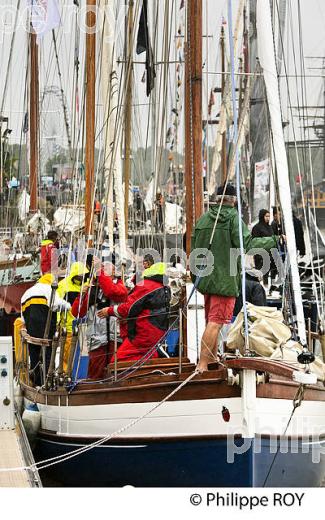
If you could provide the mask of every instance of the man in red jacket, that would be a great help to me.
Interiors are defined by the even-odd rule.
[[[53,258],[54,253],[59,246],[58,239],[58,234],[55,230],[50,230],[47,235],[47,239],[43,240],[41,243],[41,258],[40,262],[41,272],[43,275],[47,273],[51,273],[53,267],[51,263],[56,263],[54,256]]]
[[[164,285],[164,279],[166,268],[164,263],[156,263],[143,272],[143,280],[135,286],[133,290],[129,295],[125,303],[104,308],[96,314],[100,317],[114,316],[122,320],[126,320],[127,328],[127,335],[122,344],[117,350],[117,361],[128,361],[140,359],[147,354],[153,358],[158,357],[158,353],[154,349],[159,343],[168,330],[169,320],[170,290],[168,286]],[[153,353],[149,355],[150,350],[153,349]]]
[[[108,316],[100,317],[96,314],[98,310],[102,309],[111,304],[123,302],[127,299],[128,292],[122,281],[117,279],[115,284],[113,280],[114,272],[114,267],[112,264],[110,275],[106,265],[105,272],[99,260],[95,258],[94,267],[97,274],[91,287],[85,287],[83,293],[75,299],[71,309],[73,316],[81,318],[87,315],[87,330],[86,335],[89,354],[88,378],[93,379],[100,379],[105,377],[105,371],[113,352],[114,345],[113,340],[114,329],[112,330],[112,321]]]

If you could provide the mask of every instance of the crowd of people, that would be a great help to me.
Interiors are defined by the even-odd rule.
[[[106,261],[104,265],[97,257],[88,254],[86,263],[74,262],[71,266],[69,274],[63,278],[55,289],[55,299],[52,294],[54,277],[48,270],[51,264],[50,259],[56,246],[57,235],[50,231],[47,238],[42,244],[41,259],[42,278],[22,296],[22,314],[27,332],[31,337],[44,338],[47,317],[51,312],[51,324],[46,339],[53,339],[55,332],[64,330],[65,340],[63,358],[63,373],[67,372],[74,326],[82,318],[87,317],[86,341],[89,354],[88,379],[103,379],[107,373],[107,366],[114,361],[115,356],[117,361],[135,361],[148,354],[152,358],[158,357],[157,349],[168,328],[171,291],[165,282],[166,264],[162,262],[154,262],[152,255],[146,255],[143,259],[142,279],[137,284],[135,276],[123,282],[121,274],[116,272],[114,264]],[[29,344],[30,368],[31,378],[36,386],[41,385],[41,372],[39,368],[43,362],[41,346]],[[51,353],[50,347],[46,347],[45,365],[48,371]],[[118,347],[115,352],[116,343]]]

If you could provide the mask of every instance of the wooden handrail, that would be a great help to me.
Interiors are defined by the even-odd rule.
[[[33,344],[41,346],[51,346],[52,341],[51,339],[37,338],[31,336],[27,333],[26,329],[21,329],[20,333],[23,341],[25,341],[30,344]]]

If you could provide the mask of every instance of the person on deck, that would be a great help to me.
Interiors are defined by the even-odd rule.
[[[192,272],[192,281],[197,284],[197,289],[204,295],[205,303],[206,328],[202,337],[200,358],[198,366],[199,373],[207,370],[209,362],[215,361],[218,337],[222,326],[231,322],[236,298],[239,294],[240,274],[239,267],[237,273],[231,274],[231,267],[234,253],[237,267],[240,263],[237,254],[240,247],[239,224],[239,216],[235,205],[237,201],[235,186],[229,185],[217,188],[216,205],[211,205],[209,211],[202,216],[197,222],[192,235],[192,252],[198,249],[210,250],[214,259],[212,272],[196,281],[196,274]],[[253,238],[244,222],[242,223],[244,251],[248,251],[253,248],[262,248],[266,250],[277,247],[277,240],[275,236],[259,238]],[[211,247],[209,247],[211,236],[214,231]],[[215,221],[218,216],[218,221],[214,230]]]
[[[94,213],[97,217],[98,224],[100,223],[101,213],[101,204],[99,200],[96,200],[94,206]]]
[[[252,229],[252,234],[251,232],[253,238],[270,237],[274,235],[273,229],[270,224],[270,212],[266,209],[261,209],[259,212],[259,221]],[[276,266],[271,254],[270,257],[270,270],[263,273],[264,284],[267,285],[269,273],[271,272],[271,277],[275,279],[276,273]],[[263,257],[259,255],[254,255],[254,260],[255,267],[258,271],[263,267]]]
[[[114,284],[113,280],[115,268],[112,264],[105,263],[105,271],[99,259],[94,259],[94,265],[95,277],[91,287],[87,286],[84,288],[83,293],[76,298],[72,306],[71,312],[75,318],[87,316],[87,345],[89,353],[88,378],[96,380],[105,377],[105,370],[113,353],[112,349],[114,337],[114,330],[112,330],[112,319],[107,316],[102,318],[97,315],[97,311],[111,305],[120,303],[126,301],[128,292],[121,279],[116,279]]]
[[[114,316],[122,320],[126,320],[127,328],[127,335],[122,344],[117,350],[117,361],[130,361],[140,359],[147,354],[150,358],[157,358],[158,354],[154,347],[158,345],[160,341],[168,330],[170,297],[171,297],[169,287],[164,285],[164,277],[166,272],[166,268],[165,264],[160,262],[152,265],[143,272],[143,280],[137,284],[129,295],[125,303],[105,308],[99,311],[97,315],[102,318],[109,316]],[[148,353],[152,349],[150,357]]]
[[[257,306],[266,306],[267,303],[265,290],[260,281],[262,278],[262,274],[259,270],[255,269],[247,269],[245,276],[245,301]],[[236,318],[243,306],[242,289],[240,293],[236,300],[234,309],[233,314]]]
[[[22,317],[26,327],[27,333],[31,336],[37,338],[44,338],[44,336],[51,300],[52,290],[51,286],[54,280],[54,276],[49,273],[40,278],[37,283],[26,291],[21,298],[21,303]],[[41,386],[41,373],[40,369],[41,347],[35,344],[28,344],[30,361],[31,378],[36,386]],[[48,339],[52,339],[56,330],[57,320],[57,312],[61,310],[67,312],[72,308],[70,304],[55,294],[54,296],[50,326],[48,335]],[[46,373],[49,367],[51,354],[51,348],[46,347],[45,355]]]
[[[68,302],[72,306],[76,298],[80,295],[86,276],[89,272],[88,268],[81,262],[74,262],[71,266],[70,272],[68,276],[59,282],[57,292],[60,297]],[[63,369],[65,373],[68,365],[68,363],[71,343],[74,317],[70,309],[69,311],[61,312],[60,323],[61,321],[61,327],[66,327],[67,335],[64,350]]]
[[[46,239],[41,242],[41,255],[40,266],[42,274],[50,273],[54,265],[51,264],[57,264],[57,260],[53,257],[57,250],[59,246],[58,238],[58,234],[55,230],[50,230],[47,235],[47,239]]]
[[[155,205],[154,210],[156,228],[157,233],[163,229],[163,212],[164,200],[161,192],[158,190],[156,194],[156,199],[154,202]]]
[[[296,245],[296,249],[300,256],[305,256],[306,252],[303,227],[301,220],[297,217],[293,211],[292,214],[294,229]],[[281,218],[281,210],[277,207],[273,207],[273,215],[274,219],[271,225],[273,229],[275,235],[279,236],[283,234],[283,224]],[[280,240],[280,249],[282,254],[283,260],[285,255],[285,249],[284,245]]]
[[[152,266],[154,263],[154,259],[152,255],[150,254],[146,254],[143,258],[143,267],[145,270]]]
[[[283,229],[281,217],[281,211],[278,207],[274,206],[273,209],[273,220],[271,224],[271,226],[273,230],[273,234],[277,236],[281,236],[283,233]]]
[[[302,223],[300,219],[296,216],[294,212],[293,213],[293,220],[295,236],[296,244],[296,248],[300,256],[305,256],[306,252],[305,242],[304,237],[304,232]]]

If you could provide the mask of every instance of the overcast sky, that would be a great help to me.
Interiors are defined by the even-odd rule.
[[[9,115],[12,131],[11,141],[19,143],[24,110],[27,46],[27,34],[24,28],[24,17],[16,35],[12,64],[9,75],[9,87],[4,109],[4,115]],[[204,83],[203,90],[204,110],[206,114],[211,87],[220,84],[220,77],[211,74],[207,83],[207,71],[214,73],[220,70],[220,57],[218,43],[222,15],[227,19],[227,0],[203,0],[204,12],[204,34],[209,36],[205,40],[203,49],[204,73]],[[301,10],[303,56],[325,56],[325,2],[320,0],[300,0]],[[59,0],[63,24],[58,33],[59,58],[63,76],[63,82],[69,110],[71,111],[73,95],[73,71],[75,40],[75,19],[69,10],[73,4],[73,0]],[[4,34],[10,25],[9,12],[5,6],[16,7],[19,0],[0,0],[1,7],[0,34],[0,100],[1,102],[12,34]],[[287,27],[291,21],[289,17],[286,28],[285,45],[290,49],[286,53],[285,59],[289,74],[294,74],[294,61],[293,54],[295,53],[299,74],[302,69],[299,54],[298,8],[298,0],[288,0],[286,4],[292,8],[292,29]],[[50,33],[40,44],[40,86],[42,92],[45,87],[59,86]],[[137,133],[135,145],[146,143],[148,113],[146,105],[145,84],[140,81],[144,71],[144,65],[135,65],[136,88],[134,99],[141,106],[138,110]],[[58,144],[65,144],[63,116],[59,96],[48,96],[48,102],[43,104],[51,112],[42,120],[47,122],[43,130],[43,137],[47,138],[57,133]],[[305,59],[306,80],[308,104],[325,104],[319,98],[323,79],[308,77],[322,74],[321,70],[309,70],[308,67],[319,67],[322,61]],[[165,131],[171,121],[171,108],[174,103],[176,66],[172,65],[170,71],[168,98],[168,106],[161,108],[166,112]],[[181,0],[168,0],[173,12],[171,23],[173,28],[172,34],[171,59],[175,56],[175,28],[181,20],[179,8]],[[156,29],[159,42],[162,42],[164,25],[163,12],[165,2],[159,0],[159,23]],[[293,104],[296,105],[296,78],[290,78]],[[80,71],[83,72],[83,40],[82,38],[79,56],[81,61]],[[158,73],[157,84],[159,100],[161,94],[160,77]],[[285,92],[283,88],[284,114],[287,115]],[[239,1],[233,1],[233,12],[234,18]],[[122,38],[119,37],[119,52],[121,52]],[[158,50],[158,59],[162,57],[162,49]],[[155,0],[149,0],[150,11]],[[101,105],[100,92],[98,91],[98,104]],[[21,0],[21,7],[25,6],[25,0]],[[208,138],[213,143],[213,134]],[[143,58],[135,56],[136,61]],[[300,88],[298,84],[299,96],[301,96]],[[123,0],[118,4],[123,6]],[[213,129],[208,130],[213,133]]]

